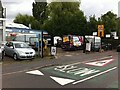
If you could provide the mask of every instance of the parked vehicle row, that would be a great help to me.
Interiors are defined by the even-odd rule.
[[[62,49],[67,50],[74,50],[81,49],[83,45],[83,36],[71,35],[67,35],[63,36],[63,39],[61,44],[63,45],[61,45]]]
[[[0,54],[1,52],[0,56],[1,54],[0,59],[2,59],[4,55],[6,55],[12,57],[13,57],[14,60],[21,59],[34,59],[36,54],[35,50],[26,43],[25,42],[13,41],[10,41],[6,42],[0,42]],[[103,42],[101,48],[105,50],[111,50],[112,49],[112,45],[110,44],[105,44]],[[117,52],[120,52],[120,44],[119,44],[116,49]]]

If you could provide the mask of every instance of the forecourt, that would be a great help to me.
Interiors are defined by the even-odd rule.
[[[41,68],[40,69],[26,72],[26,73],[31,74],[37,74],[37,72],[42,75],[45,73],[49,75],[50,78],[60,85],[63,86],[70,84],[75,85],[81,83],[86,82],[95,78],[104,78],[103,75],[107,74],[105,73],[110,73],[110,72],[115,70],[118,69],[118,63],[117,59],[116,59],[112,56],[107,56],[102,58],[86,61],[81,62],[77,62],[68,64],[64,64],[53,66],[52,66]]]

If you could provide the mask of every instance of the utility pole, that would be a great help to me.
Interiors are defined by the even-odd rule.
[[[5,41],[6,39],[6,38],[5,34],[6,36],[5,32],[6,28],[5,29],[5,24],[6,12],[6,8],[3,8],[2,5],[1,0],[0,1],[0,41]]]
[[[41,31],[41,58],[43,58],[43,42],[44,44],[43,39],[43,31]]]

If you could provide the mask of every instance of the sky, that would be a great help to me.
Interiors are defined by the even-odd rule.
[[[89,16],[93,15],[97,16],[95,17],[97,18],[106,13],[109,11],[111,11],[116,14],[118,15],[118,3],[120,0],[81,0],[81,3],[80,8],[84,13],[87,18],[89,18]],[[33,4],[34,0],[1,0],[2,2],[3,7],[6,8],[7,20],[7,22],[12,22],[17,14],[19,13],[24,14],[32,15],[32,2]]]

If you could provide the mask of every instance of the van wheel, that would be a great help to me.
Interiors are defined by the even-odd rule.
[[[17,58],[17,54],[14,54],[13,56],[14,60],[15,60],[19,59]]]

